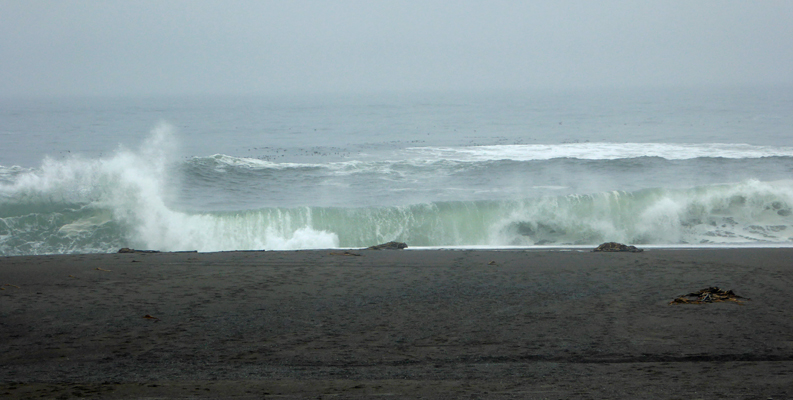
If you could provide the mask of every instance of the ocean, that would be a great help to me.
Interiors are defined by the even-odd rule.
[[[221,96],[106,98],[0,98],[0,255],[114,252],[123,247],[163,251],[284,250],[364,247],[397,240],[416,248],[520,248],[593,246],[609,241],[648,246],[793,246],[793,88],[758,88],[606,89],[469,93],[392,93],[355,95]]]

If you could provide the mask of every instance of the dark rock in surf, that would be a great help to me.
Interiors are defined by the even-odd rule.
[[[608,242],[602,244],[592,251],[597,252],[642,252],[643,250],[636,247],[615,242]]]
[[[369,247],[366,249],[371,250],[400,250],[408,247],[406,243],[392,241],[387,243],[386,243]]]
[[[159,251],[153,250],[137,250],[124,247],[126,248],[122,248],[116,253],[159,253]]]

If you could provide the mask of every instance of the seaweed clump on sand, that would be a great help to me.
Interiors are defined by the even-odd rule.
[[[643,250],[636,247],[615,242],[608,242],[600,245],[592,251],[595,252],[642,252]]]
[[[709,287],[698,291],[680,296],[671,301],[669,304],[701,304],[731,301],[741,305],[744,303],[739,299],[752,300],[737,295],[731,290],[726,291],[716,287]]]

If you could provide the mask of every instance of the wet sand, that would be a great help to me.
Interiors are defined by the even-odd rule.
[[[99,254],[0,258],[0,398],[365,398],[729,398],[785,398],[793,395],[793,249],[704,249],[700,250],[650,250],[640,253],[597,253],[577,251],[457,250],[352,251],[360,257],[337,251]],[[675,297],[710,286],[718,286],[750,299],[742,304],[728,303],[668,305]]]

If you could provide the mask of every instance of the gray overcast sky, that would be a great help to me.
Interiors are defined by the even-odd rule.
[[[433,0],[307,1],[146,1],[0,0],[0,95],[85,95],[212,94],[408,90],[478,90],[518,88],[678,85],[793,84],[793,1],[703,0],[667,1],[563,1]]]

